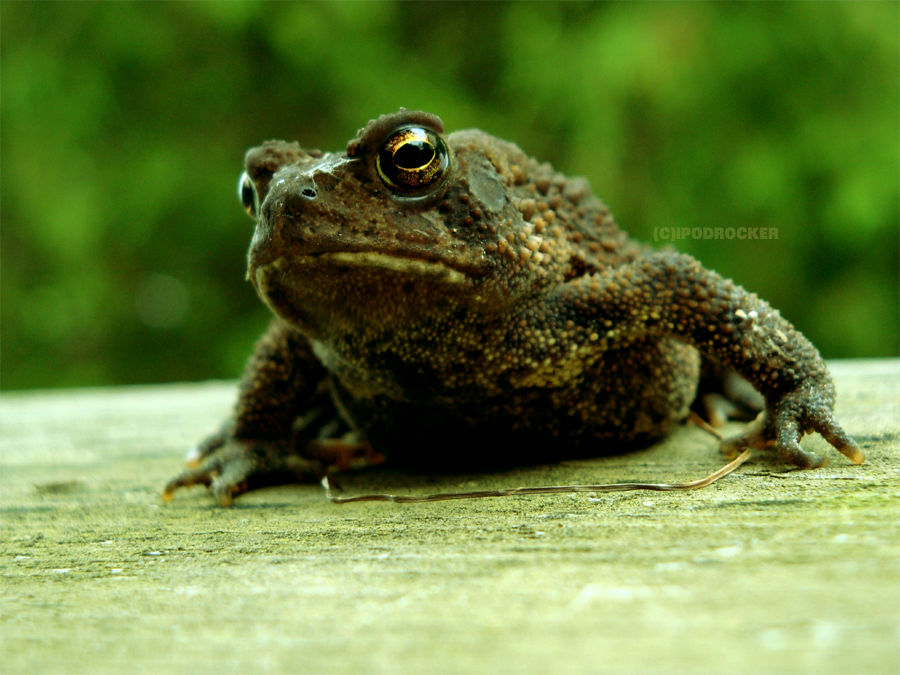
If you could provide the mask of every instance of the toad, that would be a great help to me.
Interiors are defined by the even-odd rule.
[[[721,443],[725,454],[773,445],[784,462],[803,468],[821,467],[826,460],[798,444],[805,433],[817,432],[855,464],[864,461],[862,451],[834,418],[835,386],[817,349],[769,304],[685,254],[655,250],[626,236],[583,178],[565,176],[510,143],[474,129],[445,134],[441,120],[430,113],[404,110],[370,121],[340,154],[305,149],[296,143],[271,141],[249,151],[238,192],[256,225],[249,250],[247,278],[276,317],[255,350],[241,382],[235,410],[223,428],[193,451],[188,469],[167,483],[165,498],[184,485],[207,484],[219,505],[229,505],[238,494],[266,484],[319,479],[324,465],[361,459],[481,466],[606,453],[652,442],[684,421],[696,397],[702,367],[710,366],[726,380],[735,372],[757,391],[763,413],[740,434]]]

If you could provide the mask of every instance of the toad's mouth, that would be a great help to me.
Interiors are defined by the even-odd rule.
[[[321,269],[354,268],[361,270],[382,270],[424,279],[457,285],[478,279],[487,272],[483,255],[479,261],[471,256],[440,256],[417,250],[375,250],[371,248],[343,248],[339,249],[299,252],[274,256],[268,260],[256,258],[251,254],[251,264],[248,276],[259,285],[263,278],[274,273],[282,273],[317,268]]]
[[[414,278],[455,285],[461,285],[473,278],[481,275],[479,270],[470,265],[456,264],[446,261],[406,255],[368,250],[350,251],[344,250],[302,254],[289,256],[280,256],[269,262],[256,266],[251,278],[255,281],[257,289],[267,288],[275,276],[283,279],[286,272],[289,278],[292,273],[304,268],[356,268],[361,271],[377,269],[407,275]]]
[[[465,282],[468,277],[466,273],[443,261],[389,254],[375,251],[341,251],[317,254],[319,261],[339,265],[364,268],[378,268],[447,282],[456,284]]]

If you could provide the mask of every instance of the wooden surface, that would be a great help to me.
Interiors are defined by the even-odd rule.
[[[184,451],[225,417],[235,391],[231,383],[12,394],[0,396],[0,575],[0,673],[284,672],[309,673],[892,673],[900,672],[900,553],[897,450],[900,437],[900,361],[834,362],[839,418],[869,456],[863,466],[853,466],[816,437],[805,440],[832,460],[823,470],[791,471],[772,455],[761,455],[712,487],[693,492],[562,495],[409,505],[378,503],[331,505],[316,485],[278,487],[245,495],[230,509],[217,509],[203,487],[181,491],[170,504],[160,501],[161,485],[180,468]],[[347,478],[347,492],[388,491],[406,494],[560,483],[692,480],[723,465],[713,440],[700,430],[686,426],[665,442],[633,454],[483,475],[426,476],[388,469]]]

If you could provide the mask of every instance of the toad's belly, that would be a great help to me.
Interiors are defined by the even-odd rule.
[[[388,456],[418,461],[449,463],[478,459],[486,463],[520,461],[525,457],[556,459],[613,452],[663,436],[686,417],[696,394],[700,357],[692,347],[667,339],[659,341],[640,340],[625,348],[606,351],[584,372],[565,384],[504,387],[500,394],[460,397],[456,401],[445,397],[399,400],[388,395],[354,396],[333,377],[332,394],[339,411],[353,427],[363,433],[377,450]]]

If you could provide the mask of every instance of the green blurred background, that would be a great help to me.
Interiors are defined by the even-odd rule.
[[[403,106],[439,113],[449,130],[476,126],[510,140],[569,174],[584,174],[632,236],[651,241],[654,226],[777,226],[778,241],[684,241],[677,246],[772,302],[830,358],[898,355],[898,214],[900,210],[900,20],[897,2],[771,3],[245,3],[241,2],[117,3],[3,2],[0,6],[2,85],[0,92],[0,207],[2,250],[0,385],[12,389],[195,380],[237,377],[269,315],[244,279],[244,255],[253,228],[234,196],[245,150],[265,139],[280,138],[338,151],[368,119]]]

